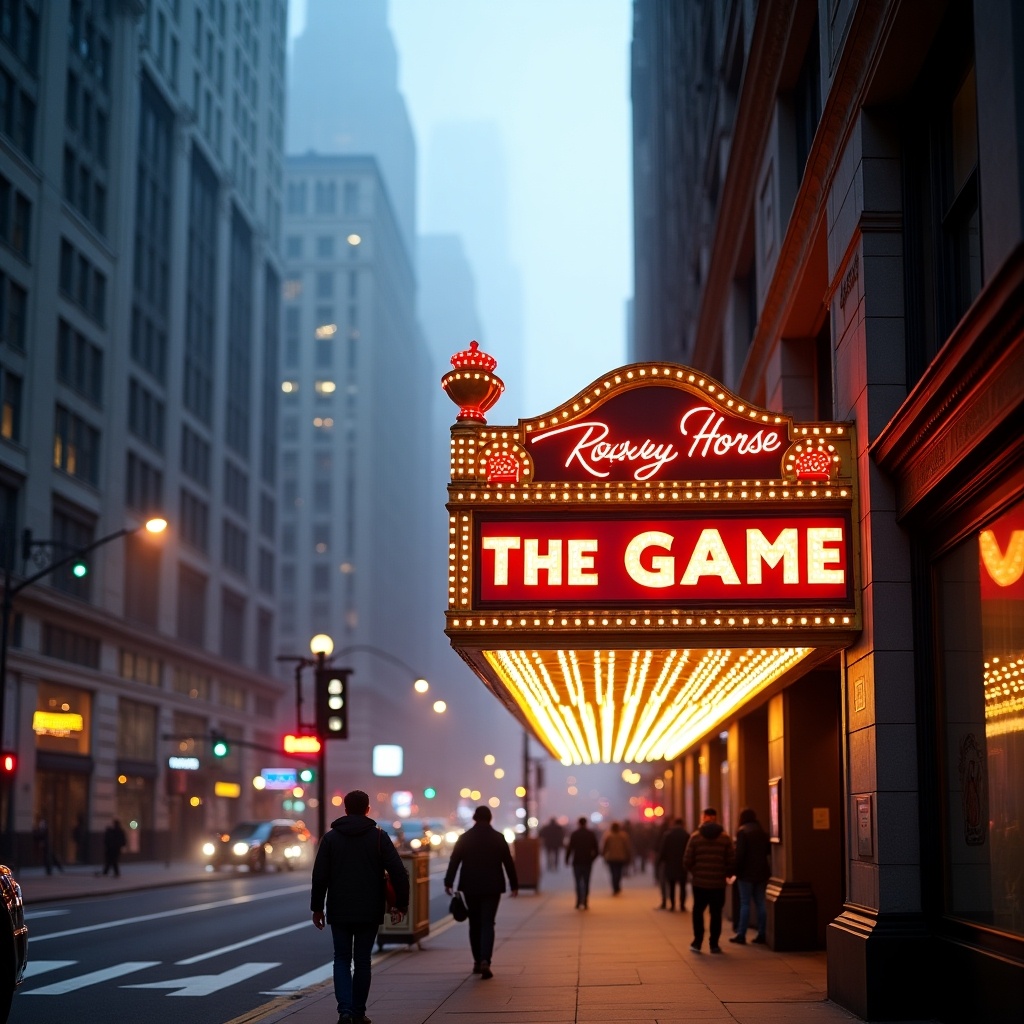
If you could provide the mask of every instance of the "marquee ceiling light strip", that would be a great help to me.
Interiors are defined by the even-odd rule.
[[[673,757],[728,718],[746,702],[804,659],[812,648],[792,648],[632,651],[626,681],[617,676],[614,651],[490,651],[483,654],[544,743],[565,764],[641,762]]]

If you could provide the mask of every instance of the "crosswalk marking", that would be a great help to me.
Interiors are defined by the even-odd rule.
[[[159,965],[159,961],[129,961],[91,972],[35,989],[29,989],[19,993],[19,997],[38,995],[60,995],[93,985],[143,969]]]
[[[27,965],[24,976],[26,980],[63,967],[74,965],[78,961],[70,960],[30,960]]]
[[[147,989],[179,989],[179,991],[167,992],[168,996],[187,996],[192,997],[205,996],[238,983],[263,972],[279,966],[279,961],[269,963],[246,963],[217,975],[201,975],[184,978],[120,986],[124,988]]]
[[[285,934],[304,928],[309,927],[309,920],[251,937],[233,944],[190,957],[176,962],[177,965],[189,965],[249,946]]]
[[[288,981],[272,990],[260,992],[261,995],[283,995],[290,994],[330,979],[333,975],[333,960],[321,966]]]

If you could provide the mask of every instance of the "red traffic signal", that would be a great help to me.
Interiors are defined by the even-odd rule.
[[[310,754],[319,753],[321,749],[321,740],[316,736],[287,734],[283,741],[283,749],[285,753],[294,754]]]
[[[17,757],[14,753],[8,752],[0,753],[0,775],[11,776],[15,774],[17,767]]]

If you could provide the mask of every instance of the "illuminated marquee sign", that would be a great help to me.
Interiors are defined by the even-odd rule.
[[[671,759],[742,714],[745,706],[826,662],[854,641],[861,627],[855,440],[850,423],[798,423],[787,415],[754,406],[698,371],[672,364],[641,363],[613,370],[547,413],[505,426],[488,425],[485,418],[503,390],[494,359],[474,345],[455,356],[441,384],[459,409],[451,434],[447,634],[453,646],[494,696],[564,764],[636,762]],[[1013,577],[1018,561],[1012,539],[1001,535],[982,557],[1003,578]]]
[[[549,425],[531,432],[528,448],[534,463],[536,480],[580,480],[737,479],[777,477],[783,452],[790,446],[784,424],[758,421],[717,408],[700,395],[657,384],[622,392],[608,399],[597,412],[564,424]]]
[[[537,605],[576,609],[629,606],[686,608],[735,603],[846,604],[852,600],[850,522],[847,514],[764,516],[751,517],[685,517],[661,518],[481,520],[478,526],[477,585],[480,605],[515,607]]]
[[[198,757],[188,756],[168,756],[168,769],[175,770],[196,771],[200,769],[200,761]]]

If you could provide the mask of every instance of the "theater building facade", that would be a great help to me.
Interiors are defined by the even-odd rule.
[[[631,362],[685,364],[752,404],[801,423],[834,422],[851,425],[859,628],[844,646],[764,702],[748,701],[724,728],[715,727],[668,765],[685,818],[696,779],[730,812],[747,802],[766,818],[780,786],[768,932],[775,949],[812,940],[827,949],[829,997],[866,1020],[1024,1021],[1024,742],[1024,588],[1024,9],[1012,0],[945,0],[930,5],[896,0],[725,0],[720,4],[634,0],[633,78],[636,283]]]

